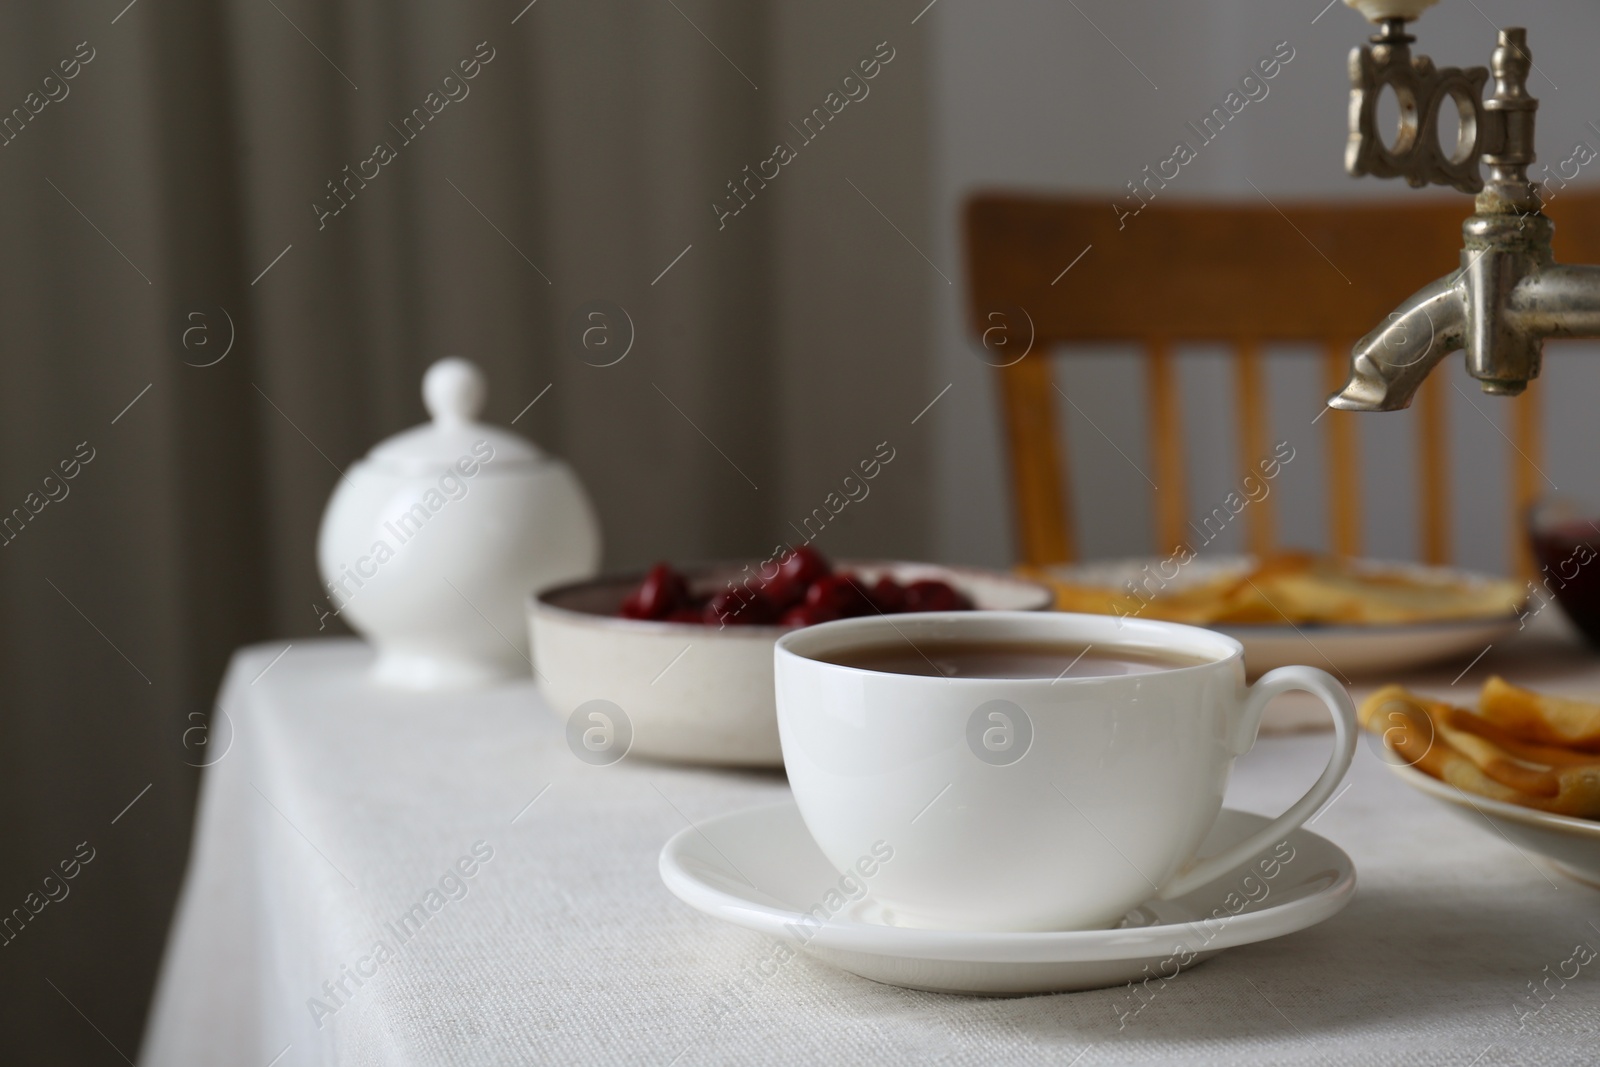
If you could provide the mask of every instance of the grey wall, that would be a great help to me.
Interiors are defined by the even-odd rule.
[[[930,254],[959,285],[936,284],[937,385],[954,384],[937,409],[937,549],[944,558],[999,563],[1011,558],[1010,520],[991,371],[976,359],[961,318],[959,221],[960,202],[976,187],[1021,187],[1114,195],[1145,166],[1169,155],[1185,124],[1220,100],[1260,56],[1287,40],[1296,52],[1265,98],[1247,108],[1162,194],[1174,198],[1224,197],[1281,199],[1454,196],[1468,215],[1471,201],[1451,192],[1416,193],[1400,183],[1348,179],[1341,168],[1347,103],[1346,54],[1371,31],[1354,10],[1326,0],[1220,0],[1174,4],[1160,0],[941,0],[925,18],[937,30],[935,244]],[[1539,142],[1544,159],[1564,159],[1578,138],[1600,148],[1600,67],[1592,58],[1600,34],[1600,5],[1574,0],[1516,4],[1503,0],[1445,0],[1417,24],[1418,49],[1445,65],[1486,65],[1498,25],[1527,25],[1536,68],[1529,87],[1541,100]],[[1085,553],[1102,557],[1151,550],[1149,486],[1128,463],[1146,464],[1138,363],[1102,351],[1059,362],[1062,385],[1105,436],[1063,403]],[[1507,561],[1505,406],[1477,393],[1456,360],[1451,371],[1472,400],[1454,393],[1451,417],[1458,555],[1465,565],[1502,571]],[[1275,433],[1297,447],[1296,461],[1278,485],[1284,539],[1315,546],[1325,543],[1320,428],[1311,426],[1322,392],[1309,353],[1286,354],[1271,367]],[[1548,418],[1545,472],[1563,490],[1600,491],[1600,467],[1590,462],[1600,390],[1600,361],[1581,358],[1586,345],[1552,346],[1542,385]],[[1362,417],[1367,552],[1380,557],[1416,557],[1411,413]],[[1234,453],[1226,360],[1214,352],[1184,365],[1192,507],[1207,511],[1226,493],[1241,460]]]

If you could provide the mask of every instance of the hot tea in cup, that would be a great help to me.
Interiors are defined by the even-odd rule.
[[[837,665],[878,672],[937,677],[991,678],[996,679],[1107,677],[1154,672],[1208,662],[1202,657],[1133,646],[1098,649],[1093,645],[1073,642],[1031,641],[927,640],[914,643],[897,634],[894,640],[880,644],[848,647],[817,658]]]

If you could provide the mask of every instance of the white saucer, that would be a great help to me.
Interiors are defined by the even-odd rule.
[[[794,803],[790,801],[724,815],[678,833],[663,847],[658,866],[666,887],[691,907],[740,926],[781,938],[822,961],[875,981],[929,991],[984,995],[1021,995],[1091,989],[1175,974],[1178,968],[1200,962],[1223,949],[1270,939],[1315,925],[1339,911],[1354,895],[1356,880],[1352,859],[1328,840],[1303,829],[1293,832],[1274,850],[1183,897],[1143,904],[1114,929],[1048,932],[994,932],[917,929],[893,925],[893,917],[869,895],[830,914],[828,901],[841,901],[839,876],[813,842]],[[1200,851],[1212,855],[1270,821],[1262,816],[1225,809]],[[826,922],[805,916],[814,907]]]

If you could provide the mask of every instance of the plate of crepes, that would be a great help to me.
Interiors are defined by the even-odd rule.
[[[1350,559],[1294,551],[1270,556],[1188,557],[1125,560],[1025,569],[1026,574],[1055,588],[1057,610],[1174,621],[1207,627],[1233,636],[1244,646],[1247,669],[1254,675],[1289,663],[1323,666],[1346,677],[1402,669],[1475,653],[1516,626],[1527,595],[1520,583],[1441,567]]]
[[[1485,820],[1512,845],[1541,855],[1567,875],[1600,889],[1600,703],[1536,693],[1492,676],[1484,685],[1475,711],[1389,685],[1364,700],[1358,712],[1365,729],[1381,737],[1393,769],[1406,783],[1455,809],[1482,825]]]

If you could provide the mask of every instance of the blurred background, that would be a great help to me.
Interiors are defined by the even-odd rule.
[[[446,5],[368,0],[70,0],[0,8],[0,515],[24,508],[0,550],[0,811],[0,915],[25,904],[48,871],[86,842],[95,856],[61,899],[3,943],[2,1043],[35,1062],[108,1063],[137,1043],[186,855],[203,748],[195,743],[231,650],[246,642],[317,635],[316,522],[340,472],[381,438],[422,420],[420,373],[446,353],[474,358],[490,373],[488,414],[571,461],[598,502],[609,570],[674,559],[764,555],[884,441],[896,459],[816,543],[825,552],[1006,565],[1013,552],[993,379],[964,322],[960,208],[974,188],[1070,191],[1116,199],[1257,62],[1286,42],[1293,60],[1163,195],[1175,199],[1441,196],[1343,176],[1347,53],[1368,31],[1352,10],[1326,0],[868,0],[474,0]],[[1562,160],[1579,140],[1600,148],[1600,7],[1579,1],[1450,0],[1423,22],[1421,49],[1452,65],[1487,63],[1497,25],[1529,25],[1543,157]],[[1061,384],[1107,436],[1062,404],[1086,556],[1153,552],[1148,488],[1116,451],[1143,463],[1139,364],[1090,350],[1062,362]],[[1506,570],[1504,411],[1473,393],[1451,415],[1461,564]],[[1318,546],[1323,531],[1318,369],[1311,353],[1270,362],[1275,431],[1303,456],[1279,485],[1283,541]],[[1592,453],[1600,362],[1553,345],[1543,380],[1547,475],[1565,491],[1600,490]],[[1382,558],[1417,558],[1410,415],[1363,421],[1367,548]],[[1234,482],[1231,395],[1220,352],[1182,361],[1193,500],[1219,499]],[[869,58],[880,70],[769,182],[731,190]],[[579,339],[599,306],[628,356],[602,367]],[[66,488],[43,479],[74,456],[83,464]]]

